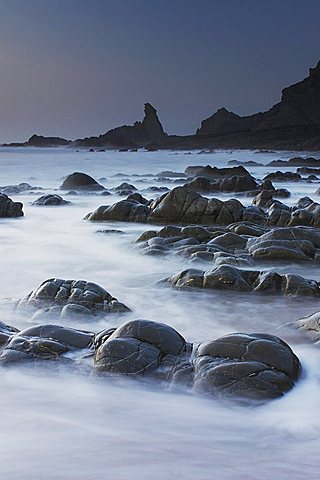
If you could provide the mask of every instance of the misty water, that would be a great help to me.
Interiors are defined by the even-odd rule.
[[[141,175],[154,174],[165,170],[182,171],[189,165],[226,166],[229,160],[253,160],[264,164],[274,159],[287,159],[295,155],[291,152],[259,153],[248,151],[219,151],[209,154],[177,152],[91,152],[68,149],[4,149],[0,150],[0,186],[27,182],[45,190],[10,196],[13,200],[23,202],[25,216],[20,219],[0,219],[1,258],[0,294],[1,321],[22,329],[31,325],[29,317],[14,311],[13,302],[23,297],[47,278],[83,279],[98,283],[133,310],[124,317],[107,316],[94,321],[65,321],[64,325],[96,332],[131,319],[143,318],[167,323],[175,328],[190,342],[201,342],[233,332],[265,332],[277,335],[289,343],[302,362],[304,375],[294,389],[283,398],[258,407],[242,407],[193,394],[164,392],[151,385],[144,387],[127,380],[107,380],[69,372],[31,371],[21,368],[0,370],[1,386],[0,477],[18,479],[91,479],[96,477],[112,479],[145,479],[166,480],[170,478],[235,480],[242,479],[319,479],[320,418],[319,350],[284,324],[320,310],[319,299],[298,299],[196,291],[175,291],[157,282],[191,265],[187,260],[177,256],[155,257],[143,255],[134,242],[141,232],[153,228],[149,225],[112,222],[100,224],[83,220],[84,216],[100,205],[113,203],[121,199],[118,195],[104,196],[100,194],[62,195],[72,204],[58,207],[37,207],[30,204],[43,193],[56,193],[65,176],[75,171],[86,172],[109,189],[127,180],[149,199],[159,195],[144,192],[150,186],[175,187],[174,183],[158,182],[155,177]],[[317,183],[276,183],[278,188],[288,188],[293,195],[284,203],[291,204],[306,194],[316,200]],[[319,268],[309,265],[269,265],[265,269],[273,268],[282,273],[297,273],[320,281]],[[251,174],[260,179],[275,169],[267,167],[248,167]],[[119,229],[123,234],[96,233],[106,228]],[[249,204],[252,198],[237,196],[242,203]],[[226,199],[231,195],[223,194],[219,198]]]

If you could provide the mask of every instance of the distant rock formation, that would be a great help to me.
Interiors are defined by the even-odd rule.
[[[131,126],[124,125],[113,129],[99,136],[88,137],[71,141],[58,137],[46,137],[34,135],[25,143],[4,144],[4,146],[29,146],[46,147],[70,145],[74,147],[99,148],[108,148],[133,149],[143,147],[150,151],[154,151],[158,149],[201,149],[234,148],[267,149],[314,150],[320,149],[320,60],[315,68],[310,68],[308,77],[301,81],[282,90],[281,101],[267,111],[243,117],[222,108],[208,118],[202,121],[200,126],[195,135],[181,136],[166,134],[158,118],[156,109],[149,103],[145,104],[144,111],[145,115],[142,121],[137,121]],[[316,166],[307,164],[302,162],[301,166]]]
[[[295,84],[283,89],[281,101],[265,112],[243,117],[238,115],[223,108],[219,109],[216,113],[201,122],[201,126],[195,134],[200,137],[206,137],[209,146],[215,141],[218,146],[249,147],[257,148],[261,147],[288,148],[296,147],[307,148],[318,148],[320,144],[320,61],[315,68],[310,68],[308,77]],[[212,137],[210,142],[209,137]]]
[[[4,144],[1,146],[22,147],[53,147],[66,146],[71,144],[72,142],[71,140],[67,140],[63,138],[59,137],[46,137],[39,135],[33,134],[26,142],[20,143],[16,143]]]
[[[135,122],[133,126],[128,126],[126,125],[115,128],[98,137],[91,137],[83,139],[79,139],[74,142],[74,146],[96,146],[101,147],[106,146],[127,147],[131,148],[142,147],[156,148],[167,135],[164,131],[157,115],[157,110],[149,103],[144,104],[144,117],[141,123],[140,121]]]

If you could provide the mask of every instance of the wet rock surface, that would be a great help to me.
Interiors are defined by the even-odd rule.
[[[19,310],[24,309],[36,312],[33,319],[48,318],[68,318],[89,317],[98,314],[124,313],[129,311],[129,308],[119,301],[103,288],[94,283],[81,280],[66,280],[54,278],[45,281],[36,289],[19,302],[18,307]]]
[[[64,200],[61,196],[54,194],[49,194],[40,197],[32,203],[32,205],[41,206],[57,206],[70,204],[72,202]]]
[[[0,188],[0,193],[2,193],[8,195],[20,194],[21,193],[30,192],[36,190],[42,190],[42,188],[38,186],[32,186],[28,183],[24,182],[17,185],[9,185],[1,187]]]
[[[260,262],[279,261],[288,263],[313,262],[318,263],[320,256],[320,239],[318,229],[311,227],[292,227],[274,228],[270,230],[247,223],[230,224],[226,227],[206,227],[190,225],[185,227],[167,226],[159,230],[148,230],[140,235],[136,242],[142,253],[153,255],[159,255],[171,253],[189,258],[191,260],[198,260],[220,264],[248,265],[258,261]]]
[[[300,374],[300,362],[287,344],[277,337],[271,335],[255,333],[251,334],[237,333],[239,334],[231,334],[213,341],[200,344],[195,353],[193,364],[195,373],[194,378],[194,390],[201,393],[227,398],[262,400],[277,398],[283,395],[293,387]]]
[[[20,217],[24,215],[22,208],[23,208],[23,204],[20,202],[15,202],[10,198],[6,195],[2,193],[0,193],[0,218]]]
[[[263,402],[282,396],[294,386],[300,375],[301,367],[299,360],[288,345],[278,337],[266,334],[252,334],[238,333],[195,345],[188,343],[173,327],[162,323],[141,319],[128,321],[116,328],[108,328],[96,334],[90,332],[53,324],[32,326],[21,331],[1,324],[0,329],[5,332],[6,337],[1,337],[0,367],[13,367],[19,365],[26,365],[33,368],[44,368],[61,365],[68,368],[79,369],[82,361],[86,362],[85,374],[94,373],[104,377],[126,376],[142,381],[155,382],[162,388],[168,390],[191,391],[215,397],[248,402],[256,401]]]
[[[172,223],[177,225],[181,224],[216,225],[228,225],[232,223],[247,222],[263,226],[273,227],[296,226],[302,225],[307,226],[320,227],[320,205],[312,200],[308,203],[298,204],[290,207],[276,200],[269,202],[267,211],[257,206],[251,206],[245,207],[237,198],[224,201],[214,198],[206,198],[184,186],[174,188],[151,202],[145,201],[141,202],[140,197],[131,197],[111,205],[105,205],[98,207],[95,211],[88,214],[85,218],[91,221],[119,221],[143,223],[164,224]]]
[[[73,362],[72,358],[67,356],[68,353],[78,351],[89,348],[92,344],[94,337],[93,333],[83,331],[57,325],[52,325],[41,325],[30,327],[13,335],[7,343],[0,356],[0,366],[7,366],[24,363],[31,363],[34,367],[38,362],[47,361],[59,361],[67,364]]]
[[[80,172],[74,172],[66,177],[61,186],[60,185],[60,190],[65,190],[88,191],[97,191],[104,190],[104,187],[98,183],[95,179],[88,175],[84,173]]]
[[[320,282],[313,280],[307,279],[298,275],[290,274],[281,275],[274,271],[265,271],[241,270],[233,266],[227,265],[222,265],[209,270],[187,269],[163,281],[167,283],[172,287],[180,289],[186,289],[190,288],[228,291],[237,292],[255,293],[267,295],[303,296],[320,297]]]
[[[106,373],[114,373],[130,375],[141,375],[158,374],[165,375],[166,371],[174,365],[178,361],[178,357],[186,353],[187,349],[186,342],[181,335],[172,328],[167,325],[146,320],[137,320],[126,323],[118,328],[104,341],[97,348],[95,354],[95,367],[98,371]]]

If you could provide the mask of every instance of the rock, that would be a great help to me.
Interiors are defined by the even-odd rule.
[[[74,143],[75,146],[99,146],[97,147],[110,146],[121,147],[121,151],[126,151],[130,148],[131,151],[136,151],[138,147],[143,147],[147,146],[155,149],[155,145],[162,142],[162,141],[167,135],[164,131],[157,115],[157,110],[149,103],[144,104],[144,117],[142,122],[138,121],[131,126],[125,125],[112,129],[98,137],[92,137],[81,139],[77,139]]]
[[[113,205],[106,205],[98,207],[95,211],[88,214],[85,219],[92,221],[96,221],[100,222],[113,220],[117,221],[130,222],[146,223],[148,218],[149,209],[146,205],[136,201],[137,200],[130,200],[126,199],[116,203]]]
[[[8,342],[12,336],[19,332],[19,330],[14,327],[7,325],[2,322],[0,322],[0,348],[1,348],[8,343]]]
[[[112,205],[99,206],[95,211],[88,214],[85,218],[91,221],[117,221],[162,224],[188,225],[192,224],[203,225],[227,225],[240,222],[272,227],[295,226],[301,225],[315,227],[320,227],[320,204],[313,202],[305,208],[289,207],[274,199],[266,213],[262,208],[254,206],[244,207],[237,199],[231,199],[224,202],[216,198],[206,198],[191,190],[186,186],[176,187],[169,192],[146,204],[146,199],[143,204],[140,197],[129,198]]]
[[[13,217],[20,217],[24,215],[22,208],[23,208],[23,204],[20,202],[15,202],[6,195],[0,193],[0,217],[4,218]]]
[[[228,160],[228,165],[233,166],[256,166],[264,166],[263,164],[253,161],[244,161],[244,162],[237,160],[230,160],[229,162]]]
[[[320,312],[316,312],[316,313],[298,320],[298,321],[290,323],[288,324],[291,326],[302,331],[307,337],[307,338],[313,342],[320,342]]]
[[[297,169],[297,173],[302,175],[303,174],[307,175],[311,174],[320,175],[320,168],[314,168],[304,167],[300,167],[298,168]],[[319,166],[317,167],[320,167],[320,162],[319,160]]]
[[[297,261],[309,261],[314,259],[316,250],[320,245],[320,234],[316,229],[301,227],[295,227],[291,228],[276,228],[264,234],[258,238],[253,238],[247,241],[247,246],[249,253],[253,255],[253,257],[262,260],[274,260]]]
[[[218,290],[245,292],[255,292],[261,294],[276,295],[303,296],[311,296],[316,297],[320,296],[320,283],[313,280],[309,280],[297,275],[281,275],[273,271],[268,271],[240,270],[232,266],[227,265],[223,265],[206,271],[195,269],[187,269],[165,280],[168,283],[173,287],[181,289],[188,288],[200,288]]]
[[[12,195],[21,193],[34,190],[42,190],[42,188],[37,186],[32,186],[29,184],[24,182],[17,185],[10,185],[2,187],[0,187],[0,193],[2,193],[8,195]]]
[[[309,69],[309,76],[303,80],[282,90],[282,96],[281,101],[265,112],[260,112],[253,115],[242,117],[224,108],[219,109],[216,113],[201,122],[201,127],[196,131],[197,144],[195,138],[190,138],[189,142],[185,142],[185,147],[189,148],[190,143],[196,144],[200,148],[262,148],[287,149],[294,148],[298,150],[319,149],[320,101],[320,61],[315,68]],[[298,163],[302,160],[291,161],[290,166],[314,166],[314,163]]]
[[[94,283],[81,280],[65,280],[53,278],[45,281],[36,289],[19,302],[18,309],[25,309],[38,310],[43,316],[50,315],[51,311],[55,319],[60,316],[65,317],[70,316],[74,318],[99,314],[122,313],[129,311],[128,307],[121,303],[103,288]]]
[[[112,189],[117,192],[130,191],[128,192],[136,191],[137,189],[135,186],[126,182],[124,182],[122,183],[116,187],[115,187]]]
[[[167,325],[147,320],[134,320],[126,323],[119,327],[99,345],[95,352],[95,369],[100,372],[106,373],[145,376],[154,375],[157,370],[162,370],[161,375],[165,375],[167,369],[172,367],[176,362],[178,357],[184,354],[187,350],[187,344],[183,337],[171,327]]]
[[[248,171],[242,166],[229,168],[229,167],[225,168],[221,168],[215,167],[208,165],[206,166],[188,166],[185,170],[185,175],[189,177],[203,177],[211,179],[221,179],[226,177],[241,176],[245,176],[250,175]]]
[[[245,401],[264,401],[280,397],[293,388],[300,375],[301,367],[299,360],[288,345],[279,338],[272,335],[256,333],[248,334],[236,333],[227,335],[216,340],[200,344],[194,355],[193,363],[194,371],[194,390],[200,393],[214,396]]]
[[[270,180],[276,182],[294,182],[302,180],[302,178],[300,174],[291,172],[286,172],[276,171],[265,176],[263,180]]]
[[[41,206],[57,206],[64,205],[72,203],[71,202],[64,200],[61,196],[54,194],[49,194],[40,197],[32,203],[32,205]]]
[[[234,232],[240,235],[244,235],[256,237],[259,237],[265,233],[268,232],[268,229],[259,225],[249,222],[241,222],[237,223],[231,224],[228,227],[229,230]]]
[[[263,190],[252,200],[252,204],[258,207],[263,208],[269,207],[273,201],[273,192],[268,190]]]
[[[212,181],[205,177],[196,177],[185,185],[190,189],[197,192],[205,192],[210,193],[219,191],[224,192],[245,192],[254,189],[258,187],[258,185],[254,178],[248,174],[246,175],[236,175],[224,178],[220,180]]]
[[[66,177],[63,183],[60,187],[61,190],[66,190],[97,191],[104,190],[104,187],[95,180],[90,176],[84,173],[74,172]]]
[[[202,224],[215,224],[219,225],[227,224],[238,221],[241,217],[244,208],[238,200],[233,199],[223,202],[217,199],[207,199],[183,186],[175,188],[163,196],[155,200],[150,207],[150,213],[148,217],[148,222],[161,224],[162,223],[191,224],[189,223]]]
[[[14,335],[1,353],[0,362],[0,366],[8,366],[18,363],[30,363],[35,366],[38,362],[45,361],[61,361],[66,363],[73,361],[64,355],[71,351],[80,350],[89,348],[93,341],[94,337],[93,333],[83,331],[57,325],[39,325],[34,327],[30,327]]]
[[[286,161],[278,160],[270,162],[267,166],[277,166],[302,167],[320,167],[320,159],[316,159],[312,157],[303,158],[301,157],[294,157]]]
[[[220,247],[220,246],[230,251],[238,250],[239,249],[241,250],[245,248],[248,239],[238,234],[232,232],[228,232],[214,238],[207,243],[210,245],[216,245]]]
[[[184,172],[166,171],[161,171],[161,172],[156,174],[155,176],[161,178],[176,178],[181,179],[179,178],[187,177],[187,176]]]
[[[168,325],[147,320],[133,320],[115,329],[110,327],[95,336],[95,370],[98,374],[131,376],[136,379],[151,379],[159,381],[163,387],[178,390],[190,390],[202,394],[245,402],[257,401],[262,402],[283,396],[296,384],[301,372],[301,364],[289,346],[281,339],[272,335],[259,333],[236,333],[195,346],[189,345],[178,332]]]

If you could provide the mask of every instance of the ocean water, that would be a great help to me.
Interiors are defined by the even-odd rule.
[[[88,173],[109,189],[127,180],[149,198],[157,196],[143,191],[151,186],[176,186],[168,182],[159,183],[155,177],[143,177],[137,175],[154,174],[165,170],[182,171],[189,165],[207,165],[226,166],[229,160],[252,160],[265,164],[274,159],[287,159],[297,154],[292,152],[258,153],[251,151],[219,151],[209,154],[178,152],[91,152],[68,149],[4,149],[0,150],[0,186],[28,182],[45,190],[9,196],[24,203],[24,218],[0,220],[1,259],[0,294],[1,321],[22,328],[30,326],[30,319],[12,310],[12,302],[24,296],[46,279],[53,277],[90,280],[99,284],[132,309],[125,319],[142,318],[163,322],[175,327],[188,341],[197,342],[212,339],[231,332],[267,332],[280,336],[289,343],[303,363],[304,375],[295,389],[283,398],[259,407],[245,408],[194,395],[160,392],[151,386],[143,388],[129,381],[99,380],[65,372],[53,375],[50,371],[37,374],[18,368],[10,371],[0,370],[1,385],[0,406],[3,413],[0,432],[0,478],[43,480],[108,478],[113,479],[166,480],[170,478],[236,480],[263,479],[294,480],[319,478],[320,419],[319,350],[283,324],[320,310],[319,299],[291,299],[202,292],[179,292],[157,284],[159,280],[189,266],[188,261],[179,257],[144,257],[134,243],[135,239],[150,226],[115,222],[101,224],[86,222],[83,217],[100,205],[113,203],[124,197],[93,194],[62,196],[71,201],[71,205],[56,207],[37,207],[30,204],[43,193],[56,193],[65,176],[75,171]],[[299,198],[307,195],[316,200],[317,182],[277,184],[293,193],[284,203],[292,204]],[[64,321],[66,325],[95,332],[122,323],[124,319],[111,317],[95,321]],[[320,269],[309,265],[275,265],[267,266],[281,272],[294,272],[320,281]],[[248,167],[249,172],[260,179],[275,169],[264,167]],[[122,235],[109,235],[96,232],[107,227],[123,230]],[[252,198],[237,196],[242,203],[249,204]],[[220,198],[225,199],[231,196],[223,193]]]

